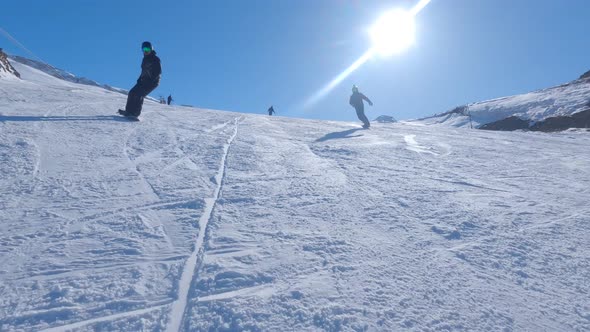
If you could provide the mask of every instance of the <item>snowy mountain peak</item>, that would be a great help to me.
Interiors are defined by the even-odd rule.
[[[20,78],[20,74],[14,68],[10,63],[8,60],[8,56],[4,53],[2,48],[0,48],[0,77],[16,77]]]

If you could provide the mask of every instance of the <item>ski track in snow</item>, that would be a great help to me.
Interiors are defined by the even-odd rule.
[[[155,197],[159,199],[160,197],[154,187],[145,177],[142,173],[137,165],[134,161],[129,155],[128,152],[128,148],[129,140],[137,130],[139,127],[138,128],[137,126],[130,130],[125,139],[125,141],[123,145],[123,151],[130,164],[132,164],[134,167],[136,173],[141,179],[149,190],[152,192]]]
[[[165,308],[169,305],[167,304],[163,304],[143,309],[127,312],[120,313],[104,317],[96,318],[71,324],[58,327],[41,330],[40,332],[62,332],[71,331],[75,329],[82,328],[89,325],[99,323],[110,322],[122,319],[131,317],[140,316],[147,313]]]
[[[433,151],[429,148],[423,146],[417,143],[415,139],[416,135],[406,135],[405,134],[404,139],[407,145],[406,149],[419,153],[425,153],[434,155],[438,155],[438,153]]]
[[[198,222],[199,226],[199,230],[193,251],[184,265],[178,287],[178,298],[174,302],[171,308],[168,325],[166,329],[169,332],[179,331],[182,323],[185,312],[188,299],[189,290],[193,281],[196,272],[195,270],[198,265],[198,257],[203,247],[203,243],[209,222],[214,208],[219,196],[221,190],[226,169],[226,161],[231,145],[238,133],[239,118],[234,119],[234,132],[225,145],[219,169],[215,177],[216,186],[211,198],[205,199],[206,204],[202,215]]]
[[[207,130],[205,130],[206,133],[210,133],[216,131],[220,129],[222,129],[232,123],[229,121],[222,124],[214,126]]]

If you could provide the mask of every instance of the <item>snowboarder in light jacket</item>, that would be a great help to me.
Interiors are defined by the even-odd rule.
[[[372,101],[363,94],[359,92],[357,85],[353,85],[352,90],[352,94],[348,103],[355,108],[358,117],[363,123],[363,128],[370,128],[370,123],[365,114],[364,113],[364,104],[363,100],[366,100],[371,107],[373,105]]]
[[[125,110],[119,110],[119,113],[125,116],[137,117],[141,114],[142,106],[144,98],[156,88],[160,84],[161,70],[161,65],[160,60],[157,56],[150,42],[146,41],[142,43],[142,50],[144,55],[141,67],[142,71],[137,83],[129,92]]]

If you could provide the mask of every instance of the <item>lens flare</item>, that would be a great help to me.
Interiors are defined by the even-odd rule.
[[[347,77],[367,61],[374,56],[374,50],[372,49],[368,51],[345,70],[331,81],[331,82],[311,97],[306,101],[303,107],[306,109],[313,105],[321,99],[331,91]]]
[[[377,21],[370,30],[370,34],[373,41],[373,47],[367,51],[357,60],[320,90],[309,98],[303,104],[303,109],[309,109],[321,99],[328,94],[339,84],[353,72],[377,54],[384,55],[392,55],[400,52],[413,44],[415,33],[415,28],[414,17],[429,4],[432,0],[420,0],[410,11],[397,10],[393,10],[386,13]]]
[[[401,10],[394,10],[384,13],[370,30],[370,35],[375,49],[377,53],[383,56],[389,56],[400,53],[409,47],[414,43],[415,30],[414,17],[411,13]]]
[[[413,8],[410,12],[413,16],[417,15],[420,11],[426,7],[431,1],[432,0],[421,0],[417,5],[413,7]]]

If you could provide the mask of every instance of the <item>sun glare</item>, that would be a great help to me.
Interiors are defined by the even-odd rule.
[[[384,13],[370,29],[369,34],[372,40],[372,46],[357,60],[320,90],[314,94],[302,104],[304,109],[310,109],[320,100],[327,95],[348,77],[352,73],[359,68],[365,63],[377,55],[384,56],[389,56],[400,53],[413,45],[415,38],[415,16],[429,4],[432,0],[419,0],[417,4],[409,10],[395,9]]]
[[[383,56],[388,56],[402,52],[414,43],[415,35],[415,30],[414,15],[408,12],[401,10],[393,10],[383,14],[370,30],[370,34],[375,52]]]

